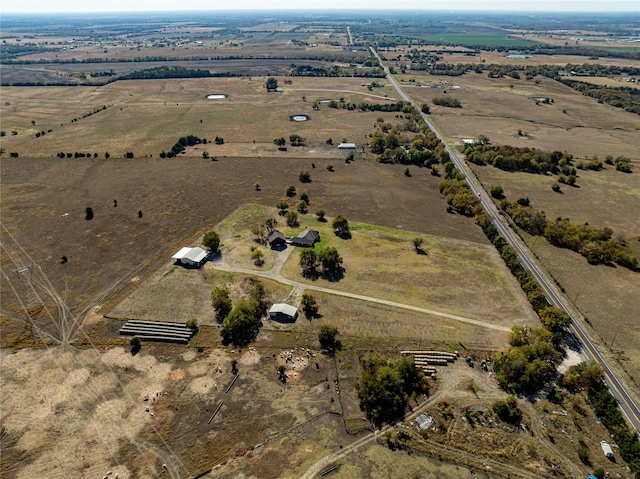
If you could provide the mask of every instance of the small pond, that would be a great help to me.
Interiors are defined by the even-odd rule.
[[[301,122],[309,120],[311,118],[307,115],[294,115],[289,117],[291,121]]]

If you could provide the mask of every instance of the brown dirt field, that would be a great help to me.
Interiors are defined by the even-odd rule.
[[[137,288],[132,278],[146,277],[161,264],[170,264],[170,257],[182,246],[190,244],[243,203],[251,202],[274,205],[283,198],[286,184],[296,184],[299,169],[311,169],[313,182],[304,186],[312,200],[312,209],[324,208],[331,217],[344,212],[350,219],[487,244],[486,239],[470,219],[446,213],[445,205],[437,191],[437,179],[424,171],[415,171],[413,178],[404,177],[402,167],[359,161],[349,164],[334,161],[335,172],[325,170],[329,160],[315,160],[317,169],[310,168],[309,160],[291,159],[223,159],[215,162],[183,157],[178,159],[40,160],[34,159],[3,160],[1,167],[3,224],[42,268],[60,292],[64,290],[64,280],[68,283],[68,301],[73,306],[102,303],[101,296],[117,285],[122,289]],[[24,330],[23,323],[4,320],[3,340],[9,338],[14,329]],[[84,220],[85,208],[91,206],[96,216],[90,221]],[[59,264],[59,258],[64,255],[70,259],[66,265]],[[3,309],[12,300],[3,294]],[[261,182],[262,190],[256,193],[253,183]],[[113,208],[113,199],[118,199],[118,208]],[[140,220],[137,215],[139,209],[144,213]]]

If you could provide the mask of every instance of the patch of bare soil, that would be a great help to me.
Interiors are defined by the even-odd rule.
[[[302,426],[332,411],[332,392],[324,390],[324,377],[332,367],[331,362],[311,351],[296,349],[296,380],[290,384],[278,382],[276,370],[278,353],[254,348],[236,353],[220,349],[201,354],[193,349],[169,345],[144,343],[142,351],[134,356],[127,349],[118,347],[103,351],[90,349],[65,352],[58,348],[39,350],[22,349],[14,353],[2,350],[2,400],[1,415],[3,439],[2,476],[17,478],[51,477],[102,477],[109,469],[120,478],[155,477],[163,472],[163,463],[172,477],[193,477],[254,449],[255,445],[261,443],[272,449],[289,436],[292,427]],[[238,357],[239,377],[232,386],[231,361]],[[314,367],[305,368],[297,357],[314,358]],[[220,403],[221,408],[213,420],[211,415]],[[277,471],[287,462],[283,460],[275,466]]]

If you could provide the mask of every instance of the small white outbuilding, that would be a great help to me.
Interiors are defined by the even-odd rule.
[[[171,257],[178,263],[185,266],[198,267],[202,266],[206,262],[209,257],[209,251],[203,249],[198,247],[183,247],[175,254]]]
[[[298,311],[296,307],[285,303],[275,303],[269,310],[269,315],[271,319],[283,321],[295,321],[298,315]]]

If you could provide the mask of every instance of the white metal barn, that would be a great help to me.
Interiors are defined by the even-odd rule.
[[[182,265],[194,267],[199,267],[206,262],[209,256],[209,252],[198,247],[188,248],[190,247],[183,247],[175,254],[171,257],[178,263]]]

